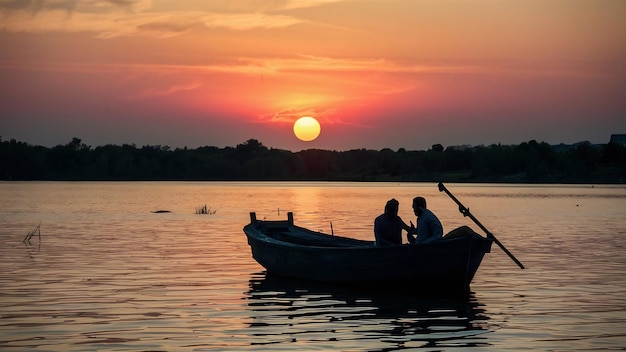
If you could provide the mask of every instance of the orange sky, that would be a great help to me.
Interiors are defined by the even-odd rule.
[[[92,146],[108,144],[167,145],[173,147],[234,146],[253,137],[269,147],[294,150],[313,148],[344,150],[359,148],[428,149],[432,144],[455,145],[516,144],[533,139],[554,144],[584,141],[607,143],[611,133],[626,133],[626,1],[618,0],[219,0],[54,0],[22,1],[0,0],[0,135],[4,141],[13,138],[33,144],[51,146],[68,143],[75,136]],[[323,128],[320,137],[312,142],[301,142],[294,137],[291,124],[302,115],[316,116]]]

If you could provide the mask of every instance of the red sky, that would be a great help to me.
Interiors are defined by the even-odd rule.
[[[253,138],[270,147],[293,150],[316,148],[332,150],[399,148],[428,149],[432,144],[461,145],[518,144],[532,139],[553,144],[578,142],[607,143],[612,133],[626,133],[626,0],[240,0],[232,1],[188,0],[54,0],[22,1],[0,0],[0,137],[46,146],[66,144],[75,136],[92,146],[109,144],[166,145],[173,147],[234,146]],[[312,142],[299,142],[292,133],[292,123],[303,114],[316,117],[322,125],[321,137]]]

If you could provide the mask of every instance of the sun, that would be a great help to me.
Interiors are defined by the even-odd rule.
[[[306,116],[300,118],[294,123],[293,128],[294,133],[297,138],[303,141],[312,141],[316,139],[319,135],[321,131],[321,127],[319,122],[313,117]]]

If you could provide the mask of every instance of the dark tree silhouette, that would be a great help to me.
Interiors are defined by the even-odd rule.
[[[13,140],[5,141],[0,138],[0,178],[6,180],[322,180],[345,181],[445,181],[468,182],[587,183],[626,183],[626,146],[613,142],[603,145],[594,145],[588,142],[582,142],[569,146],[562,145],[554,146],[533,140],[516,145],[452,146],[445,148],[440,144],[434,144],[430,150],[408,150],[401,148],[395,152],[387,147],[381,150],[356,149],[345,151],[310,149],[297,152],[268,148],[256,139],[250,139],[234,148],[206,146],[195,149],[172,149],[168,146],[105,145],[94,148],[84,144],[80,138],[73,138],[68,144],[47,148]]]

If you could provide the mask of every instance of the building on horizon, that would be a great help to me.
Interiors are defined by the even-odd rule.
[[[626,145],[626,134],[612,134],[610,139],[610,143],[616,143],[624,145]]]

